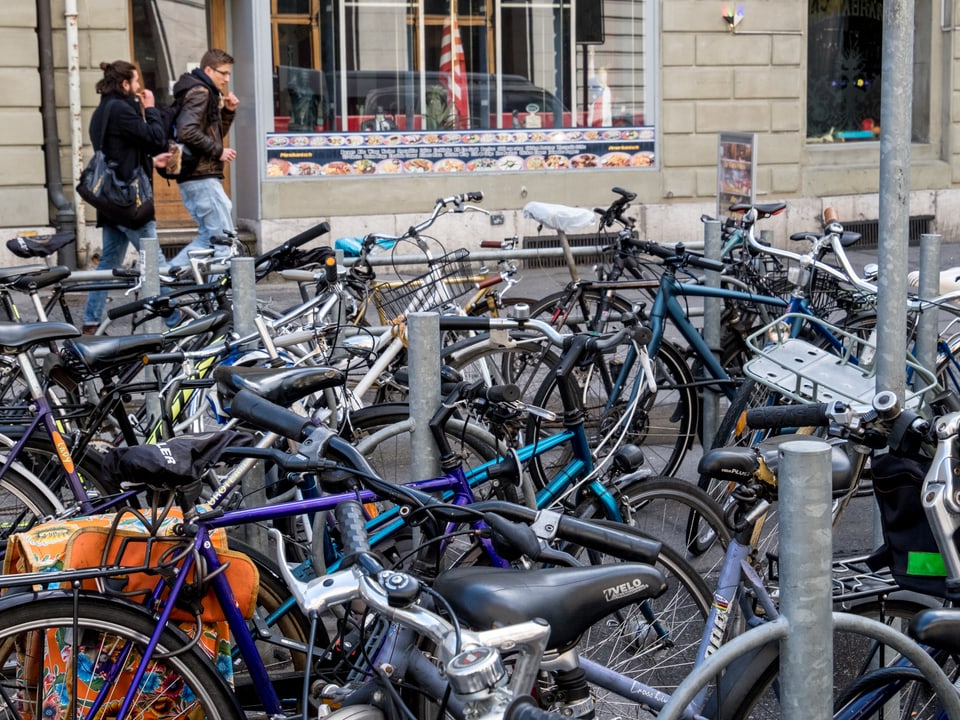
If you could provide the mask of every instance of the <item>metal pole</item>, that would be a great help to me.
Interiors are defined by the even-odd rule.
[[[704,304],[703,339],[715,355],[719,356],[721,337],[720,324],[722,304],[719,300],[711,300],[705,297]],[[719,423],[719,395],[715,387],[705,387],[703,395],[703,448],[711,448],[716,430]],[[721,224],[719,220],[709,220],[704,222],[704,255],[708,258],[718,260],[722,251],[721,238]],[[709,269],[705,274],[705,282],[708,287],[718,288],[720,284],[720,273]]]
[[[233,329],[237,336],[244,337],[257,332],[256,321],[257,311],[255,268],[254,259],[249,257],[237,257],[230,260],[231,295],[233,314]],[[251,507],[258,507],[266,504],[265,484],[263,462],[257,462],[243,477],[241,484],[242,493]],[[242,529],[243,539],[247,544],[265,554],[269,554],[271,550],[266,533],[256,523],[245,524]]]
[[[142,297],[148,298],[160,295],[159,264],[160,251],[158,237],[142,238],[140,242],[140,258]],[[161,404],[158,392],[148,392],[144,400],[148,416],[156,423],[162,416]],[[149,333],[159,333],[163,330],[161,318],[155,317],[145,322],[145,330]],[[159,382],[159,368],[155,366],[146,369]]]
[[[879,176],[879,223],[880,231],[878,260],[880,267],[888,271],[879,276],[876,378],[877,390],[894,390],[902,403],[905,395],[906,319],[906,274],[909,231],[910,151],[911,133],[914,11],[914,0],[889,0],[883,3],[881,127]]]
[[[919,275],[919,297],[925,300],[939,295],[939,282],[942,236],[938,234],[922,234],[920,240]],[[916,358],[921,365],[932,372],[936,373],[938,322],[938,308],[929,308],[922,313],[918,325],[916,347]],[[917,378],[916,383],[923,385],[922,379]]]
[[[409,369],[409,405],[413,428],[411,435],[411,457],[417,460],[410,465],[416,468],[418,476],[409,480],[439,476],[439,460],[438,451],[428,429],[428,423],[440,404],[440,345],[439,314],[430,312],[415,312],[407,316]]]
[[[231,259],[230,266],[234,331],[241,338],[257,332],[255,321],[257,316],[256,285],[254,259],[250,257],[236,257]]]
[[[822,441],[791,441],[783,444],[780,449],[779,504],[786,512],[780,512],[781,610],[790,625],[781,649],[781,717],[785,720],[825,720],[833,715],[833,693],[823,691],[833,686],[833,635],[829,630],[832,620],[830,580],[832,547],[831,524],[831,448]]]

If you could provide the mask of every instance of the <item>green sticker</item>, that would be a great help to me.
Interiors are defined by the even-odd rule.
[[[943,559],[941,554],[930,552],[908,552],[907,575],[945,577],[947,573]]]

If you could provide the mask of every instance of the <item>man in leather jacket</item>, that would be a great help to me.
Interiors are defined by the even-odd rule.
[[[169,156],[165,142],[166,134],[151,91],[142,87],[138,69],[133,63],[121,60],[110,63],[103,62],[100,66],[104,74],[95,87],[102,99],[92,116],[89,131],[94,150],[102,150],[107,160],[115,164],[115,172],[120,180],[129,180],[139,164],[151,178],[153,174],[153,164],[162,165]],[[139,252],[141,239],[146,237],[157,238],[157,229],[154,217],[138,228],[123,227],[109,220],[98,211],[97,224],[102,230],[102,250],[97,270],[113,270],[122,264],[130,242]],[[90,292],[83,316],[83,334],[95,334],[101,322],[107,296],[106,290]],[[165,261],[160,253],[159,260],[162,266]],[[101,136],[104,144],[100,148]]]
[[[227,89],[234,61],[230,55],[220,49],[211,49],[204,54],[198,68],[181,76],[174,86],[174,95],[182,107],[177,117],[177,140],[188,148],[198,161],[195,168],[189,174],[178,178],[178,185],[183,203],[198,227],[198,236],[169,263],[174,266],[187,264],[190,250],[211,248],[211,238],[222,237],[233,232],[232,203],[223,188],[224,166],[236,158],[236,150],[224,146],[224,139],[233,121],[239,99]],[[217,247],[217,254],[225,254],[229,249]]]

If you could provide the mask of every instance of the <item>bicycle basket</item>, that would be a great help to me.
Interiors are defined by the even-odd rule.
[[[428,271],[409,280],[404,281],[379,283],[373,289],[371,297],[376,307],[382,323],[388,323],[404,317],[409,313],[435,310],[457,299],[469,291],[473,286],[468,261],[469,251],[460,249],[430,261]]]
[[[744,373],[758,382],[797,402],[805,403],[841,401],[863,404],[870,404],[876,392],[874,359],[877,347],[871,340],[856,336],[822,320],[801,314],[789,313],[748,336],[746,343],[755,356],[744,364]],[[790,337],[790,324],[799,321],[819,325],[843,345],[838,351],[824,349],[805,340]],[[921,404],[923,394],[937,386],[936,378],[908,355],[906,362],[917,381],[906,393],[905,406],[915,407]]]
[[[821,317],[826,317],[837,311],[850,312],[860,309],[869,304],[871,296],[825,272],[817,272],[810,285],[810,269],[802,267],[797,261],[781,258],[775,267],[769,268],[767,274],[760,281],[761,286],[770,294],[788,301],[795,288],[801,288],[806,294],[811,310]]]

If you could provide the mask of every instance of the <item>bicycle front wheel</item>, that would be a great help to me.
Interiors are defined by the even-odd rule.
[[[243,717],[242,710],[210,659],[198,649],[187,647],[188,639],[176,630],[165,629],[141,681],[135,689],[130,686],[134,673],[143,660],[145,648],[157,624],[145,611],[129,604],[92,595],[82,595],[75,607],[73,595],[59,594],[12,596],[0,614],[0,647],[2,651],[0,676],[7,712],[17,711],[19,718],[34,720],[50,717],[73,720],[86,717],[97,706],[99,713],[114,714],[128,694],[132,700],[130,717],[149,716],[159,718],[203,717],[207,720],[238,720]]]

